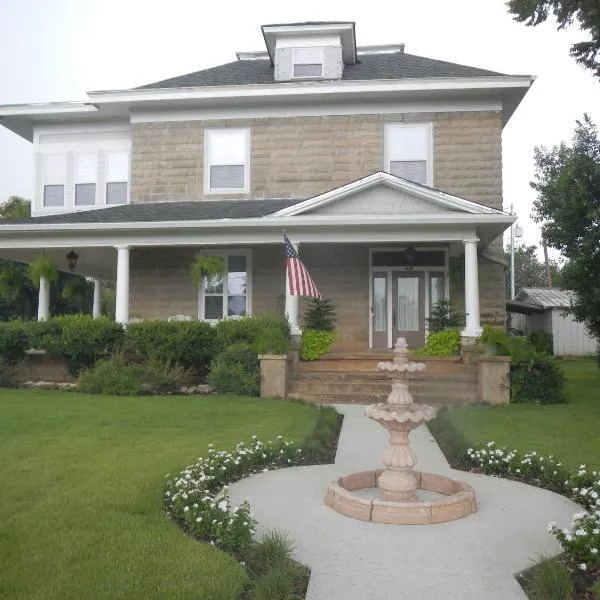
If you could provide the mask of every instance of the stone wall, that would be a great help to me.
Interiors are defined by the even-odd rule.
[[[500,209],[502,205],[501,141],[501,113],[497,111],[484,112],[358,115],[342,116],[296,117],[141,123],[132,124],[132,165],[131,202],[146,202],[176,200],[202,200],[204,196],[203,159],[204,129],[208,127],[251,127],[251,149],[250,194],[227,194],[222,198],[310,197],[383,169],[383,131],[385,122],[433,122],[433,153],[434,187]],[[210,194],[211,200],[221,196]]]

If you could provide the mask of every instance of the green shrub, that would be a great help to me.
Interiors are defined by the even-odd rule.
[[[0,358],[0,388],[14,388],[19,386],[20,378],[19,363],[12,363]]]
[[[461,327],[464,323],[465,315],[456,309],[453,303],[447,299],[442,299],[435,303],[431,309],[430,317],[427,319],[428,327],[430,333],[441,331],[451,328]]]
[[[299,581],[298,570],[294,569],[290,564],[280,564],[268,569],[253,582],[252,589],[254,600],[299,600],[303,597],[301,581]]]
[[[170,361],[162,361],[158,359],[151,359],[139,366],[141,369],[141,376],[145,389],[156,394],[166,394],[179,393],[181,387],[189,383],[191,378],[190,372],[180,365],[171,363]]]
[[[600,600],[600,578],[593,583],[591,590],[592,596],[594,600]]]
[[[27,324],[21,321],[11,321],[9,322],[0,323],[0,359],[10,365],[14,365],[23,359],[30,346],[29,337],[27,331]]]
[[[45,350],[50,354],[65,357],[70,373],[77,375],[82,368],[90,367],[101,358],[108,356],[123,343],[125,333],[122,325],[114,322],[106,317],[93,318],[87,315],[70,315],[50,318],[46,321],[30,323],[30,339],[32,347]]]
[[[257,354],[286,354],[290,344],[290,333],[289,324],[286,318],[278,315],[264,314],[256,317],[246,317],[239,319],[225,319],[217,323],[215,327],[219,350],[221,351],[236,343],[245,343],[252,346]]]
[[[540,330],[532,333],[529,337],[529,340],[534,349],[540,354],[552,355],[554,354],[553,347],[553,335],[545,331]]]
[[[455,329],[444,329],[446,330],[432,332],[428,334],[424,348],[413,350],[411,354],[426,356],[447,356],[458,355],[460,348],[460,333]]]
[[[322,331],[310,329],[304,329],[302,334],[300,346],[300,358],[305,361],[311,361],[327,353],[336,338],[336,334],[329,331]]]
[[[191,322],[147,321],[128,325],[127,338],[128,346],[133,349],[146,361],[153,360],[163,363],[178,364],[187,369],[192,369],[201,375],[207,372],[208,367],[216,355],[217,349],[215,329],[208,323],[199,321]]]
[[[249,547],[246,561],[249,572],[254,576],[260,575],[269,568],[291,561],[292,552],[294,547],[292,541],[286,533],[274,531],[266,531],[261,541]]]
[[[320,298],[312,298],[303,316],[303,327],[309,330],[325,331],[332,332],[335,328],[335,308],[332,302],[328,300]]]
[[[533,600],[570,600],[573,596],[573,583],[569,569],[565,564],[555,558],[544,558],[531,570],[531,578],[528,588],[530,596]]]
[[[124,396],[140,396],[144,391],[142,380],[143,368],[139,365],[127,363],[121,355],[113,358],[98,361],[94,367],[81,371],[77,381],[77,389],[83,393]]]
[[[260,392],[260,366],[257,352],[250,344],[243,342],[237,342],[232,344],[225,350],[218,355],[207,378],[208,382],[216,388],[217,394],[258,396]]]

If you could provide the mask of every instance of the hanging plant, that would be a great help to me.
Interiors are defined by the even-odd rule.
[[[54,262],[44,256],[41,256],[29,265],[29,272],[30,278],[35,287],[39,287],[41,277],[43,277],[51,284],[57,280],[58,276],[58,268]]]
[[[198,255],[195,259],[191,266],[191,274],[195,285],[198,286],[201,281],[205,278],[209,279],[213,277],[224,275],[224,259],[218,256]]]

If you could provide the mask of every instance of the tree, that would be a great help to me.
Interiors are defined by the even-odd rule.
[[[522,287],[548,287],[548,282],[545,264],[539,260],[537,255],[538,249],[534,244],[530,246],[515,247],[515,289],[517,293]],[[560,265],[554,261],[550,261],[549,265],[553,287],[562,287],[561,269]],[[511,291],[511,277],[510,266],[511,262],[510,245],[505,249],[505,261],[507,265],[506,274],[506,297],[509,298]]]
[[[590,40],[577,43],[571,46],[570,54],[575,58],[576,62],[591,70],[596,77],[600,77],[600,63],[599,59],[600,47],[600,5],[598,0],[508,0],[507,4],[509,11],[517,21],[524,22],[529,26],[536,26],[546,21],[551,14],[556,18],[559,30],[564,29],[576,22],[582,30],[590,35]]]
[[[12,220],[22,220],[29,219],[31,215],[31,208],[30,201],[17,196],[11,196],[0,208],[0,218]]]
[[[591,334],[600,341],[600,140],[597,128],[588,116],[584,115],[583,120],[577,122],[571,146],[563,143],[549,150],[542,147],[535,149],[536,175],[532,185],[538,195],[534,203],[534,220],[543,223],[542,232],[549,246],[560,251],[568,261],[561,271],[564,288],[575,291],[576,295],[570,311],[577,321],[585,322]]]

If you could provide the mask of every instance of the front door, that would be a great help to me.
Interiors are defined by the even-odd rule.
[[[425,280],[423,272],[405,271],[393,271],[374,273],[372,279],[372,334],[373,348],[378,349],[391,348],[398,337],[405,337],[410,348],[416,348],[424,345],[425,335]]]

